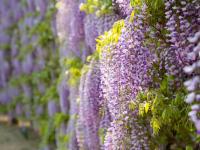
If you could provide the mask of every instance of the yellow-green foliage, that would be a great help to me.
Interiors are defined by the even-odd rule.
[[[65,73],[69,76],[69,80],[68,80],[70,85],[75,86],[78,82],[81,75],[81,70],[83,66],[83,64],[80,58],[72,58],[70,59],[68,58],[64,60],[64,65],[65,65],[67,69]]]
[[[39,120],[40,127],[39,129],[40,135],[42,135],[41,142],[41,146],[42,148],[45,144],[46,145],[50,143],[53,143],[55,141],[55,137],[54,135],[55,129],[53,121],[54,123],[54,119],[52,118],[48,119],[50,120],[42,119],[44,120]]]
[[[144,10],[141,10],[141,7],[145,5],[146,5],[146,12],[144,12],[142,13],[145,13],[145,23],[146,23],[150,26],[153,31],[158,31],[161,38],[163,41],[163,37],[166,33],[167,32],[165,28],[157,28],[157,24],[160,24],[161,26],[166,24],[165,11],[164,11],[165,9],[164,0],[131,0],[131,5],[134,9],[132,14],[137,14],[142,12]],[[135,15],[131,15],[130,19],[133,20],[133,16]]]
[[[136,6],[140,6],[144,3],[149,6],[153,9],[157,9],[161,6],[160,5],[164,4],[164,0],[130,0],[130,2],[131,6],[135,7]]]
[[[115,22],[112,28],[113,29],[111,29],[107,32],[104,33],[104,35],[100,35],[96,40],[97,41],[96,48],[96,52],[99,54],[101,54],[102,49],[109,45],[117,43],[119,38],[121,34],[121,31],[124,26],[124,20],[120,20],[116,22]]]
[[[97,41],[96,47],[96,51],[91,55],[87,57],[87,61],[89,62],[93,59],[98,60],[101,55],[101,53],[104,48],[105,51],[106,46],[108,46],[117,43],[119,38],[121,34],[121,31],[124,26],[124,20],[120,20],[116,22],[115,22],[112,28],[108,31],[104,32],[104,34],[99,36],[98,38],[97,36],[96,43]],[[109,51],[109,49],[106,50]]]
[[[131,0],[130,2],[132,7],[134,7],[134,9],[136,12],[140,12],[141,10],[137,9],[143,6],[145,4],[147,7],[146,12],[147,10],[147,18],[150,24],[151,25],[155,24],[159,22],[160,24],[164,19],[165,21],[165,16],[164,11],[165,9],[164,0]]]
[[[141,5],[143,1],[141,0],[130,0],[130,2],[131,6],[136,7],[136,6],[140,6]]]
[[[86,3],[81,3],[80,8],[81,11],[84,11],[89,14],[94,13],[97,15],[95,16],[100,16],[106,14],[111,13],[113,9],[112,6],[112,0],[87,0]]]
[[[173,140],[174,143],[182,143],[179,141],[184,141],[186,145],[190,145],[193,141],[188,137],[194,133],[194,128],[187,115],[190,110],[190,108],[184,101],[186,93],[183,88],[178,89],[175,91],[170,90],[169,86],[169,82],[173,80],[171,77],[165,77],[163,81],[160,84],[160,88],[155,89],[155,88],[142,93],[139,93],[136,100],[131,102],[129,108],[133,110],[138,109],[139,120],[145,124],[142,125],[148,126],[149,124],[153,131],[153,134],[149,130],[149,134],[153,140],[154,147],[158,143],[163,143],[167,144],[169,141]]]
[[[147,14],[149,14],[147,19],[148,19],[149,24],[154,27],[155,27],[157,23],[164,24],[165,24],[165,20],[166,20],[165,16],[164,12],[165,13],[164,9],[165,10],[164,0],[145,0],[145,4],[147,5]]]
[[[57,90],[55,85],[57,84],[51,84],[53,85],[49,87],[45,93],[45,95],[41,98],[41,102],[46,104],[48,101],[53,99],[54,101],[54,99],[58,100],[58,95]]]
[[[54,126],[58,128],[59,126],[60,128],[60,126],[64,121],[66,124],[66,121],[67,123],[70,117],[68,114],[66,114],[59,112],[61,113],[56,113],[54,117]]]

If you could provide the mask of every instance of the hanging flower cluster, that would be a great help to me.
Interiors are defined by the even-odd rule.
[[[87,72],[85,75],[85,77],[81,78],[83,83],[80,83],[82,88],[80,88],[80,93],[79,116],[78,123],[80,120],[80,124],[82,127],[82,132],[79,128],[79,132],[81,131],[83,137],[82,137],[85,142],[85,146],[83,142],[82,141],[80,146],[87,147],[87,149],[100,149],[100,144],[98,132],[99,128],[100,120],[100,115],[99,111],[101,99],[100,96],[100,74],[99,63],[94,60],[93,60],[88,67],[89,67]]]
[[[194,104],[191,107],[192,111],[189,114],[189,115],[191,119],[194,123],[197,129],[197,133],[200,134],[200,121],[198,117],[198,113],[200,109],[200,107],[198,103],[199,101],[200,96],[199,93],[199,81],[200,83],[199,72],[200,63],[199,59],[200,43],[200,32],[198,32],[192,37],[190,37],[188,38],[189,42],[194,43],[196,43],[196,45],[193,50],[192,52],[188,53],[188,57],[195,57],[196,59],[196,60],[193,64],[189,66],[185,66],[184,69],[185,72],[190,75],[193,73],[194,75],[192,78],[184,82],[184,84],[189,92],[190,92],[187,96],[186,100],[185,101],[190,104]],[[195,101],[195,105],[194,103]]]
[[[192,3],[185,1],[175,1],[169,0],[171,1],[165,1],[166,17],[167,19],[166,28],[169,33],[167,35],[168,48],[165,51],[164,58],[165,56],[165,67],[169,75],[171,75],[175,76],[177,81],[183,80],[186,75],[185,74],[182,69],[184,66],[189,64],[195,60],[195,58],[191,56],[188,60],[187,53],[190,53],[194,46],[194,44],[188,42],[187,37],[188,37],[192,36],[199,27],[198,27],[200,23],[198,13],[199,15],[199,5],[197,1],[193,1]]]
[[[145,36],[144,33],[148,32],[148,28],[145,28],[145,25],[143,21],[143,13],[134,16],[134,21],[129,23],[129,19],[125,20],[125,26],[122,30],[121,37],[120,35],[119,40],[116,44],[103,48],[101,58],[102,80],[104,85],[102,87],[104,92],[103,93],[106,100],[109,111],[111,115],[111,123],[106,134],[105,141],[105,149],[141,149],[143,148],[148,149],[148,141],[143,130],[137,125],[137,120],[134,116],[132,119],[130,115],[137,116],[137,112],[132,113],[128,108],[131,101],[134,101],[138,92],[144,90],[148,87],[151,82],[151,78],[148,74],[149,69],[151,69],[154,60],[154,56],[149,49],[143,44]],[[141,12],[145,13],[145,5]],[[142,135],[144,136],[137,136]]]
[[[85,24],[84,23],[85,33],[85,40],[88,47],[91,51],[93,53],[95,51],[96,47],[96,38],[100,35],[101,35],[106,31],[107,31],[111,28],[115,21],[119,20],[119,16],[114,14],[110,14],[98,17],[93,14],[90,14],[86,16],[84,20]]]
[[[183,83],[189,92],[185,100],[188,104],[192,104],[192,109],[189,115],[194,124],[200,134],[200,120],[198,116],[200,111],[199,98],[199,85],[200,79],[199,72],[200,26],[200,4],[198,0],[95,0],[58,0],[55,5],[55,0],[29,0],[25,1],[11,0],[0,0],[0,65],[0,112],[7,114],[12,118],[17,117],[23,117],[33,122],[33,128],[37,130],[42,137],[41,148],[51,150],[55,147],[59,150],[67,149],[72,150],[137,150],[191,148],[198,149],[199,138],[194,133],[192,124],[186,116],[189,111],[184,99],[186,92]]]

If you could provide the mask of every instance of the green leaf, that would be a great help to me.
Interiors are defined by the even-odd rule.
[[[144,105],[145,104],[141,103],[139,105],[139,114],[140,116],[144,116],[145,111],[144,106]]]
[[[129,104],[129,109],[133,111],[134,111],[137,106],[136,105],[132,100]]]
[[[148,112],[150,108],[150,103],[146,102],[144,105],[145,113],[149,113]]]
[[[186,150],[193,150],[193,147],[188,145],[186,146]]]
[[[160,123],[158,119],[156,118],[152,118],[151,121],[151,126],[153,129],[153,134],[156,135],[157,135],[160,129]]]

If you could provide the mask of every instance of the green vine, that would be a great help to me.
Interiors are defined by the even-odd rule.
[[[155,89],[155,88],[148,90],[149,91],[139,93],[137,97],[136,101],[132,101],[130,104],[130,109],[134,110],[138,110],[138,116],[141,123],[145,126],[150,126],[151,128],[148,132],[152,143],[151,144],[154,149],[159,147],[161,145],[171,146],[176,147],[175,149],[181,148],[185,148],[186,146],[195,145],[196,142],[191,137],[198,139],[195,135],[195,129],[193,125],[190,121],[187,114],[190,112],[190,108],[184,101],[186,94],[186,89],[180,88],[175,91],[170,90],[170,83],[173,79],[170,77],[165,77],[163,81],[160,83],[160,87]]]
[[[86,12],[88,14],[90,14],[95,13],[97,17],[98,16],[105,15],[105,14],[112,13],[113,11],[112,4],[112,0],[88,0],[84,3],[81,3],[80,8],[80,10]]]

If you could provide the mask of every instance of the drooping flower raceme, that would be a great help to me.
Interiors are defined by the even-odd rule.
[[[118,43],[111,46],[106,47],[102,50],[101,61],[102,66],[101,67],[103,87],[106,90],[103,90],[104,98],[106,99],[108,108],[110,112],[112,121],[106,135],[105,140],[105,149],[149,149],[148,139],[145,135],[145,129],[139,126],[137,122],[137,112],[132,112],[129,108],[130,101],[134,101],[139,91],[143,91],[146,90],[151,82],[151,78],[148,74],[148,72],[151,67],[154,60],[154,56],[148,48],[144,45],[145,37],[144,33],[148,33],[148,29],[143,22],[145,10],[145,5],[141,10],[142,14],[135,14],[133,23],[130,23],[128,18],[125,22],[125,26],[122,30]],[[142,136],[137,136],[139,134]],[[104,72],[109,71],[106,73]]]
[[[85,38],[85,42],[88,48],[89,50],[90,48],[90,53],[94,52],[96,48],[96,41],[95,39],[97,38],[98,34],[96,22],[97,22],[97,17],[93,14],[88,14],[90,15],[86,15],[86,17],[84,19],[84,24]]]
[[[86,16],[84,20],[85,39],[86,44],[92,53],[93,52],[96,50],[96,38],[100,35],[101,35],[106,31],[107,31],[111,28],[115,21],[119,20],[119,16],[114,14],[109,14],[98,17],[93,14],[90,14]]]
[[[66,80],[62,80],[59,86],[58,87],[58,91],[60,98],[60,104],[61,112],[65,114],[67,114],[69,110],[69,87],[67,86],[67,82]]]
[[[55,101],[51,100],[48,102],[48,113],[50,117],[54,116],[56,112],[57,114],[58,111],[58,107]]]
[[[83,26],[84,13],[79,10],[79,3],[78,1],[68,0],[60,0],[58,3],[59,7],[56,19],[57,19],[57,29],[59,38],[62,46],[61,45],[60,55],[61,57],[65,56],[65,57],[73,55],[77,57],[81,58],[83,53],[85,53],[81,51],[82,45],[83,47],[84,33],[84,24]]]
[[[175,76],[175,80],[179,82],[184,80],[182,80],[187,75],[183,72],[182,68],[187,65],[191,64],[195,59],[195,57],[191,57],[188,59],[187,53],[190,53],[194,46],[194,44],[188,42],[187,37],[189,37],[193,35],[198,30],[200,22],[199,17],[199,7],[200,7],[198,2],[194,0],[192,3],[184,0],[182,1],[171,0],[169,1],[165,1],[165,7],[166,11],[165,13],[167,21],[166,25],[166,29],[167,29],[169,33],[167,36],[167,41],[169,46],[166,48],[164,56],[165,62],[165,68],[167,71],[168,75],[172,75]]]
[[[184,82],[184,84],[189,92],[185,101],[190,104],[194,104],[191,107],[192,110],[191,111],[189,114],[189,115],[191,119],[194,123],[197,129],[197,133],[200,134],[200,119],[198,116],[198,114],[200,110],[200,103],[199,105],[200,95],[199,91],[200,87],[200,78],[199,74],[200,62],[200,58],[199,54],[200,50],[200,31],[199,31],[192,37],[190,37],[188,38],[189,42],[194,43],[196,43],[196,45],[193,50],[192,52],[188,53],[188,57],[192,57],[191,56],[196,58],[196,60],[192,65],[186,66],[185,65],[184,70],[187,74],[191,75],[192,73],[195,75],[188,80]]]
[[[97,150],[100,149],[100,142],[98,133],[99,129],[100,118],[99,109],[100,109],[99,105],[101,100],[100,95],[100,74],[99,63],[95,61],[97,60],[92,60],[89,66],[88,71],[85,76],[84,80],[81,80],[83,83],[80,93],[79,120],[81,124],[82,122],[82,129],[83,139],[86,145],[82,145],[86,148],[86,146],[88,150],[93,149]],[[80,144],[84,144],[83,142]]]

